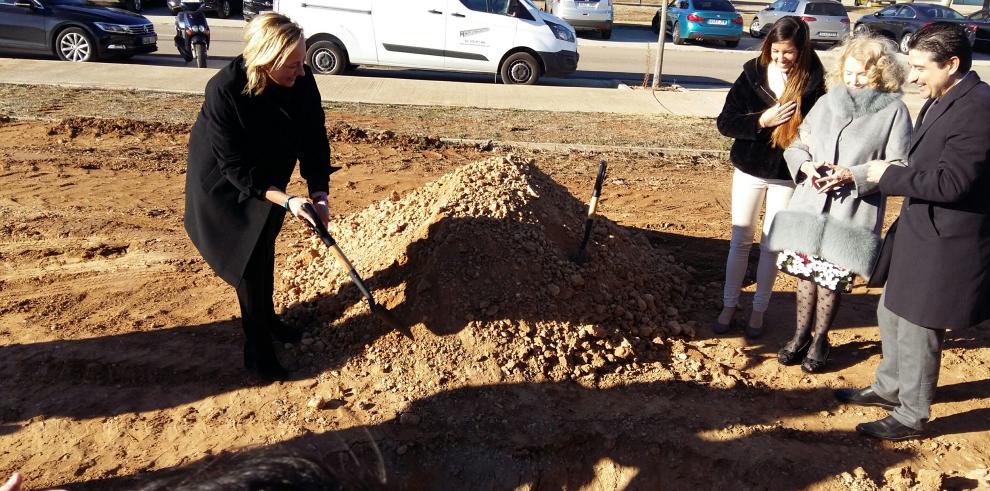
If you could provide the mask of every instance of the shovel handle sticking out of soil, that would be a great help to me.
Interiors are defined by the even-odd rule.
[[[310,217],[314,218],[313,222],[305,218],[301,218],[319,237],[323,243],[327,246],[337,262],[341,266],[347,271],[352,281],[360,291],[367,301],[371,312],[384,322],[388,326],[397,330],[409,339],[414,339],[409,327],[403,324],[388,310],[376,302],[372,293],[367,285],[359,275],[349,260],[344,254],[319,218],[319,215],[313,205],[307,202],[303,206],[305,211]]]
[[[586,252],[587,245],[590,239],[598,202],[606,173],[607,164],[604,159],[599,162],[598,172],[593,191],[588,207],[588,212],[584,227],[583,236],[577,254],[572,258],[575,263],[586,263],[589,259]]]

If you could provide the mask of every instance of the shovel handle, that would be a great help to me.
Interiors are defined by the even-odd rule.
[[[366,284],[361,278],[352,264],[337,244],[321,221],[317,212],[311,203],[307,202],[303,204],[303,209],[314,219],[314,223],[304,217],[300,217],[318,236],[321,240],[328,248],[335,259],[340,265],[344,267],[353,282],[358,288],[369,303],[372,308],[376,305],[374,298]]]
[[[588,216],[589,218],[595,214],[606,173],[607,165],[606,161],[603,158],[600,162],[591,200],[589,202]]]

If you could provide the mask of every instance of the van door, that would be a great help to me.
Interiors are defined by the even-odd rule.
[[[514,46],[516,31],[520,19],[508,16],[509,0],[447,0],[448,10],[445,55],[445,66],[450,69],[491,72],[497,71],[501,56]]]
[[[447,0],[376,0],[374,4],[373,19],[380,63],[427,68],[442,68],[444,63],[443,56],[447,17]]]

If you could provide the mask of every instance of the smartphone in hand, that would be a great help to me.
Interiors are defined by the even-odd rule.
[[[817,176],[813,176],[811,179],[811,183],[814,189],[818,190],[822,188],[824,184],[820,182],[820,179],[824,178],[830,175],[831,171],[830,167],[824,165],[816,168]]]

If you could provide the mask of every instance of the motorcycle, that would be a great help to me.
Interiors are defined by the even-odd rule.
[[[180,54],[187,63],[195,59],[198,68],[203,68],[207,66],[207,52],[210,42],[210,30],[204,12],[198,8],[202,5],[198,2],[182,2],[175,18],[175,45]]]

